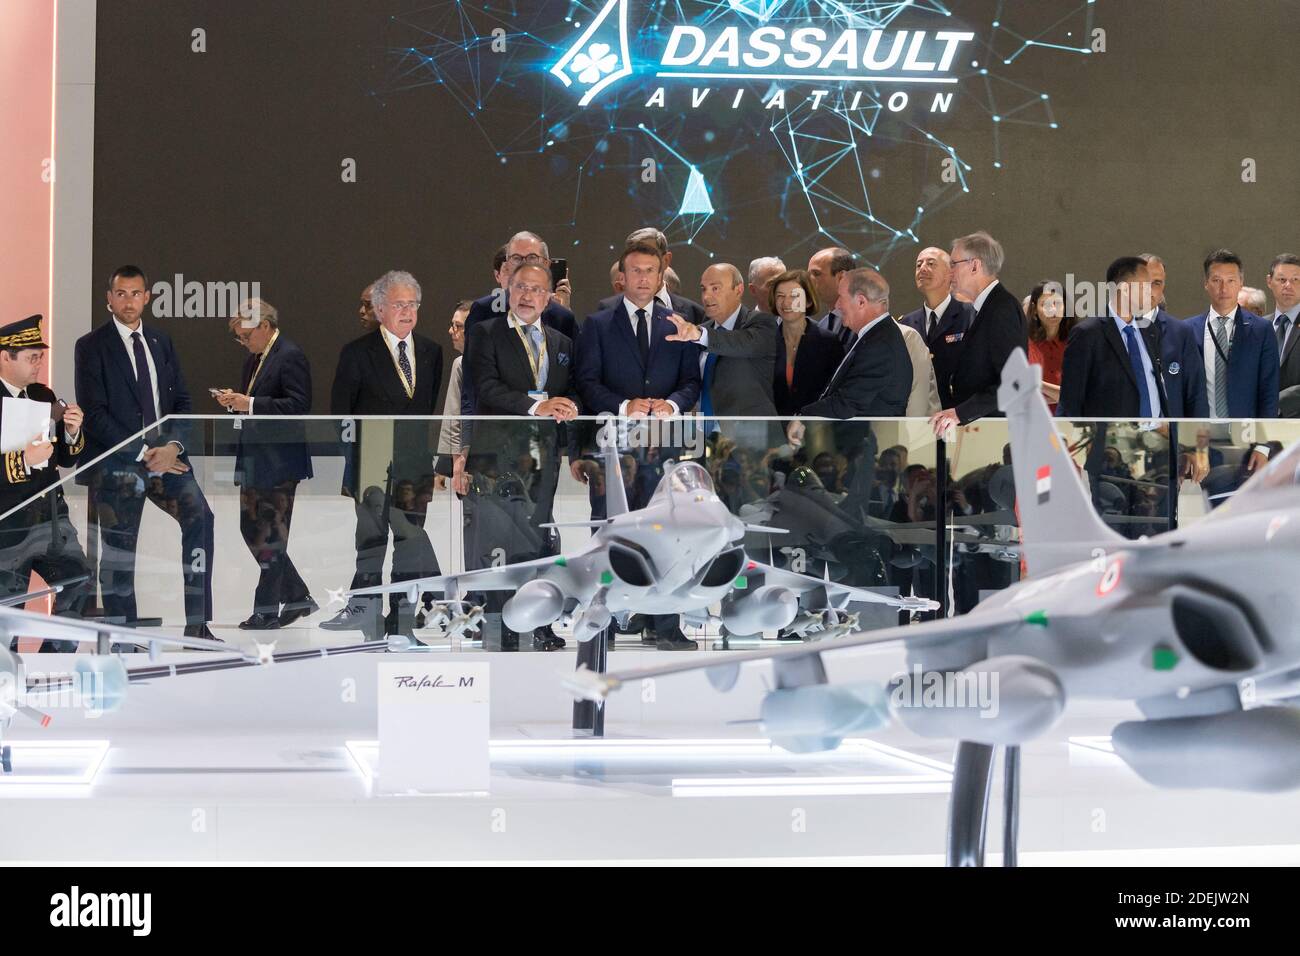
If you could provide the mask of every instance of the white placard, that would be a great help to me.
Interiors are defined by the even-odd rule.
[[[490,732],[489,663],[453,663],[416,658],[408,663],[380,663],[377,668],[379,685],[378,701],[379,757],[378,788],[384,792],[454,792],[489,791],[490,782],[489,736]]]

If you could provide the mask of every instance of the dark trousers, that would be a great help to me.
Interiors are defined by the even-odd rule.
[[[260,568],[260,574],[254,597],[254,612],[278,616],[282,606],[306,602],[309,596],[308,588],[289,556],[287,550],[297,484],[295,479],[270,488],[245,488],[241,490],[241,532],[245,542]]]
[[[214,556],[214,518],[201,489],[192,473],[149,476],[142,467],[107,471],[98,493],[97,502],[103,551],[100,563],[100,583],[105,614],[110,620],[134,621],[138,617],[135,584],[136,553],[140,523],[146,498],[179,523],[182,537],[181,557],[186,623],[190,625],[206,623],[212,619],[212,572]]]
[[[68,519],[66,507],[55,491],[0,523],[0,597],[7,598],[27,593],[31,574],[35,570],[49,585],[87,575],[89,566],[75,529]],[[80,617],[90,591],[88,580],[67,587],[54,597],[54,614]],[[40,652],[76,652],[78,642],[45,640],[40,647]],[[10,648],[16,651],[18,638],[14,638]]]
[[[357,521],[355,537],[356,567],[351,586],[353,590],[382,584],[390,531],[393,539],[393,558],[391,579],[393,583],[441,574],[433,546],[424,527],[426,512],[404,510],[385,498],[383,490],[372,486],[364,491],[356,505]],[[390,604],[395,610],[399,602],[399,595],[390,595]]]

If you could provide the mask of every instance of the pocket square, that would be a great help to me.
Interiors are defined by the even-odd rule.
[[[569,353],[559,353],[557,356],[557,363],[562,366],[566,366],[569,362]]]

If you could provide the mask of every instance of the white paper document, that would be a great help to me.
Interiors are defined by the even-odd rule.
[[[49,432],[51,416],[51,403],[10,397],[5,395],[0,408],[0,451],[5,453],[22,450],[37,437],[46,437]]]

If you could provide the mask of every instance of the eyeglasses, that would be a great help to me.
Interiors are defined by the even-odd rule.
[[[412,301],[395,301],[386,304],[395,312],[412,312],[418,310],[421,303],[419,299]]]
[[[549,293],[546,288],[538,285],[529,285],[517,284],[511,283],[511,290],[521,294],[541,295]]]
[[[506,258],[513,266],[517,267],[524,264],[533,265],[539,265],[545,261],[544,257],[539,254],[530,254],[525,256],[518,254],[512,254]]]
[[[950,265],[955,266],[959,265],[964,263],[978,261],[973,256],[972,258],[968,258],[951,260]]]

